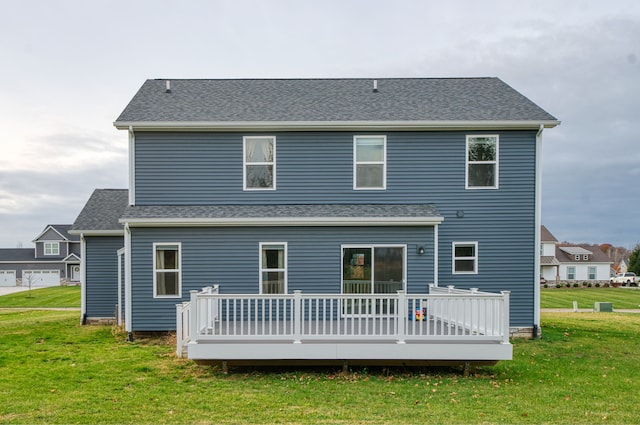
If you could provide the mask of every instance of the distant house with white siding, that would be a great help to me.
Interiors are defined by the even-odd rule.
[[[545,226],[541,226],[541,277],[546,281],[607,281],[610,276],[610,270],[613,263],[606,254],[601,251],[597,245],[559,243],[557,240]]]

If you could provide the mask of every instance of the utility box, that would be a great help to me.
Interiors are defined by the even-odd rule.
[[[612,303],[608,302],[595,302],[594,305],[594,312],[613,312],[613,310]]]

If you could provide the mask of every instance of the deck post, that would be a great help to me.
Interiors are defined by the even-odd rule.
[[[176,354],[178,358],[182,358],[182,353],[183,323],[183,304],[176,304]]]
[[[408,315],[407,306],[406,294],[404,290],[398,290],[397,293],[398,297],[397,316],[397,344],[405,344],[406,332],[405,326]]]
[[[198,332],[198,314],[197,295],[198,291],[194,290],[190,290],[190,301],[191,305],[190,314],[190,341],[197,340]]]
[[[503,298],[503,315],[504,321],[503,328],[504,326],[503,335],[503,343],[508,344],[510,335],[510,291],[501,291]]]
[[[298,290],[294,290],[294,344],[301,344],[301,332],[302,310],[302,291]]]

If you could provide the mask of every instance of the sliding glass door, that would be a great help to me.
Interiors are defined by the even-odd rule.
[[[380,245],[344,245],[342,249],[342,294],[393,294],[405,288],[405,270],[406,246]],[[350,302],[344,313],[371,313],[371,305],[356,305]],[[386,303],[376,303],[376,310],[384,310],[388,313],[393,313],[394,307]]]

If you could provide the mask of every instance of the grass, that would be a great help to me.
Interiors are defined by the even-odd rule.
[[[106,326],[78,326],[77,312],[57,311],[0,311],[0,423],[197,423],[201,424],[260,423],[402,424],[455,423],[638,423],[637,406],[640,401],[637,362],[639,349],[640,314],[543,313],[543,339],[514,341],[514,360],[479,369],[467,379],[457,369],[354,369],[345,374],[331,368],[305,368],[272,370],[240,369],[226,375],[211,367],[197,366],[189,360],[175,359],[173,341],[161,338],[139,339],[131,343],[117,329]]]
[[[80,308],[80,286],[57,286],[55,287],[39,288],[6,295],[0,297],[0,308],[9,308],[13,307],[22,308]]]
[[[573,309],[573,301],[578,301],[578,308],[593,308],[595,302],[611,302],[614,309],[640,309],[640,288],[563,288],[555,289],[541,289],[541,308],[562,308]]]

